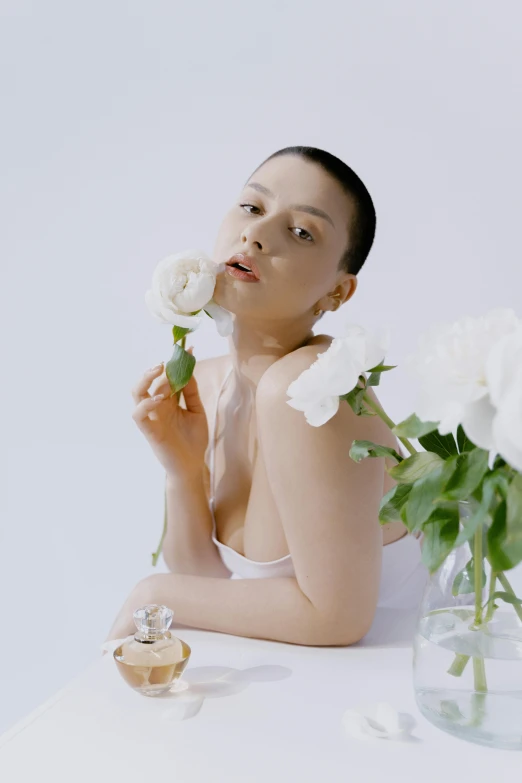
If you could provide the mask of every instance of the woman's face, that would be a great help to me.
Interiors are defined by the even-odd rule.
[[[259,271],[259,281],[253,282],[237,279],[226,271],[218,276],[214,297],[216,302],[237,315],[265,319],[295,319],[310,314],[321,299],[326,302],[326,295],[344,281],[344,291],[355,292],[356,278],[337,268],[350,240],[348,230],[353,212],[353,203],[337,182],[317,164],[293,155],[285,155],[268,160],[255,172],[222,222],[214,248],[214,260],[218,263],[227,262],[234,254],[242,253],[254,259]]]

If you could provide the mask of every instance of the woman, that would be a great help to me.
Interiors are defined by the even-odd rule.
[[[236,315],[229,355],[197,362],[194,377],[184,389],[184,408],[172,397],[162,365],[147,372],[132,391],[136,405],[133,417],[166,471],[168,524],[162,552],[170,573],[151,575],[138,584],[126,601],[107,638],[118,638],[133,632],[132,611],[145,603],[164,603],[174,610],[176,623],[225,633],[307,645],[350,645],[368,632],[377,606],[415,606],[427,575],[420,561],[420,546],[399,520],[382,528],[377,520],[381,498],[394,484],[379,457],[356,463],[348,456],[352,440],[365,439],[397,448],[397,441],[379,417],[358,417],[346,403],[330,421],[318,428],[307,425],[304,415],[287,405],[287,387],[332,343],[329,335],[314,336],[312,330],[322,314],[348,301],[356,291],[357,275],[372,247],[376,218],[370,195],[357,175],[336,157],[315,148],[293,147],[276,152],[255,171],[221,225],[213,256],[216,263],[227,262],[226,271],[219,275],[213,300]]]

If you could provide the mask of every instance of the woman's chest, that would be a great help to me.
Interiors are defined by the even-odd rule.
[[[260,562],[266,562],[288,556],[289,549],[267,475],[266,465],[262,448],[262,438],[258,439],[256,416],[253,402],[239,404],[230,398],[223,399],[218,414],[211,423],[209,450],[213,451],[210,461],[209,492],[214,498],[214,514],[217,540],[248,558]],[[391,543],[404,535],[406,530],[402,522],[398,521],[383,526],[383,544]],[[383,422],[380,443],[397,449],[397,441]],[[384,471],[382,497],[397,483]],[[390,467],[394,460],[389,460]]]
[[[260,562],[268,562],[290,554],[268,480],[262,451],[259,447],[255,410],[249,411],[237,411],[235,418],[220,430],[219,423],[213,447],[213,483],[214,511],[217,539],[250,559]]]

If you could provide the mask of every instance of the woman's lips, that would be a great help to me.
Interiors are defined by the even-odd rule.
[[[243,272],[248,276],[244,277],[240,277],[239,275],[231,275],[239,279],[252,282],[260,280],[260,273],[255,259],[249,256],[245,253],[239,252],[241,253],[235,253],[226,263],[227,268],[232,268],[237,272]],[[246,267],[246,269],[241,269],[241,267]]]
[[[233,266],[228,265],[226,268],[226,272],[231,276],[237,279],[242,280],[246,282],[251,282],[255,283],[259,282],[259,281],[252,272],[248,272],[244,270],[239,269]]]

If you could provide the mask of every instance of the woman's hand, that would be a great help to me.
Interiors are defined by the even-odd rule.
[[[149,442],[150,446],[164,468],[168,477],[177,477],[197,474],[201,471],[208,442],[208,426],[206,414],[199,395],[198,386],[194,375],[184,388],[183,393],[186,409],[181,407],[176,394],[172,393],[163,364],[148,370],[132,390],[132,395],[136,405],[132,415],[134,420]],[[159,379],[153,393],[149,393],[149,388],[155,379]]]

